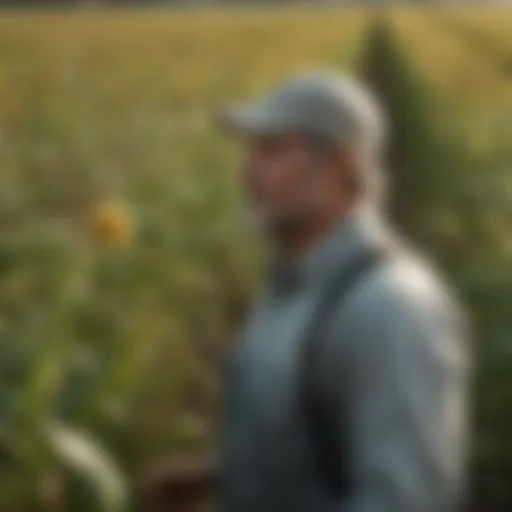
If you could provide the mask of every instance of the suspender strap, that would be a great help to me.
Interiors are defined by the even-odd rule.
[[[301,357],[301,378],[299,394],[303,417],[305,422],[306,432],[314,451],[313,455],[318,474],[331,490],[338,495],[349,491],[351,486],[347,469],[349,436],[339,432],[340,425],[333,425],[333,417],[329,413],[326,397],[317,389],[316,380],[318,376],[317,365],[322,348],[323,335],[327,322],[335,314],[339,314],[351,292],[364,275],[377,266],[383,261],[385,253],[383,249],[373,249],[343,268],[335,278],[329,282],[315,307],[311,321],[304,336]],[[338,432],[332,432],[335,427]]]

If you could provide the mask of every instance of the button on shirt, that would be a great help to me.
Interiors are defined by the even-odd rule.
[[[452,298],[432,271],[416,256],[406,249],[397,251],[398,256],[366,274],[332,316],[323,330],[315,385],[330,399],[330,420],[340,435],[349,435],[349,453],[339,453],[353,483],[351,493],[335,494],[318,473],[315,463],[315,449],[304,427],[303,410],[299,407],[300,355],[301,344],[315,305],[326,285],[341,269],[373,247],[386,243],[395,243],[393,235],[374,211],[360,209],[335,229],[310,251],[293,261],[273,262],[267,291],[254,304],[230,362],[226,403],[226,423],[221,469],[221,511],[228,512],[444,512],[456,510],[463,482],[466,446],[466,423],[465,400],[468,369],[464,323]],[[341,397],[349,394],[349,400],[341,407]]]

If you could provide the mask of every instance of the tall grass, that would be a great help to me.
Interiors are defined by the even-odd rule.
[[[246,301],[257,284],[260,244],[245,226],[236,173],[237,151],[211,124],[212,113],[226,100],[255,94],[298,68],[325,66],[355,68],[369,12],[357,9],[249,9],[167,11],[1,12],[0,19],[0,346],[0,510],[76,510],[79,491],[66,498],[59,488],[75,489],[75,477],[85,474],[85,491],[100,500],[88,510],[113,510],[118,506],[105,499],[97,474],[110,475],[101,481],[119,491],[123,474],[129,481],[151,460],[175,451],[200,451],[214,444],[219,391],[218,372],[198,356],[197,345],[221,350],[230,339]],[[509,183],[494,149],[506,139],[493,111],[507,108],[511,84],[501,79],[492,62],[474,54],[463,37],[450,33],[426,12],[406,10],[392,13],[394,35],[404,44],[404,58],[432,90],[440,105],[457,105],[433,114],[439,125],[472,126],[463,135],[474,156],[489,164],[490,180],[505,194]],[[489,220],[492,245],[483,246],[468,273],[494,272],[501,280],[505,250],[510,240],[501,210]],[[75,456],[85,451],[94,455],[91,459]]]

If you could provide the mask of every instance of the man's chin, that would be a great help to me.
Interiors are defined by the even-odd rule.
[[[290,232],[295,230],[297,225],[297,219],[290,216],[278,215],[272,215],[267,212],[255,210],[250,210],[247,215],[247,223],[250,227],[250,228],[269,236],[273,238],[280,238],[287,235]]]

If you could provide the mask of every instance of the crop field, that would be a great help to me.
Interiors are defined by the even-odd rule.
[[[63,496],[73,474],[86,475],[87,512],[120,510],[130,485],[144,467],[165,454],[202,451],[215,445],[220,389],[218,368],[200,355],[204,343],[220,351],[229,341],[253,288],[258,284],[261,244],[244,226],[244,212],[236,174],[238,147],[215,127],[214,114],[226,101],[258,93],[292,72],[305,68],[333,67],[358,72],[374,12],[358,8],[246,8],[183,10],[79,10],[66,12],[0,11],[0,443],[0,511],[81,511]],[[468,155],[510,167],[499,186],[512,192],[512,10],[496,8],[398,9],[384,13],[404,57],[429,96],[436,123],[459,133]],[[478,260],[471,265],[497,269],[512,250],[512,241],[502,218],[493,224],[501,253],[494,264]]]

